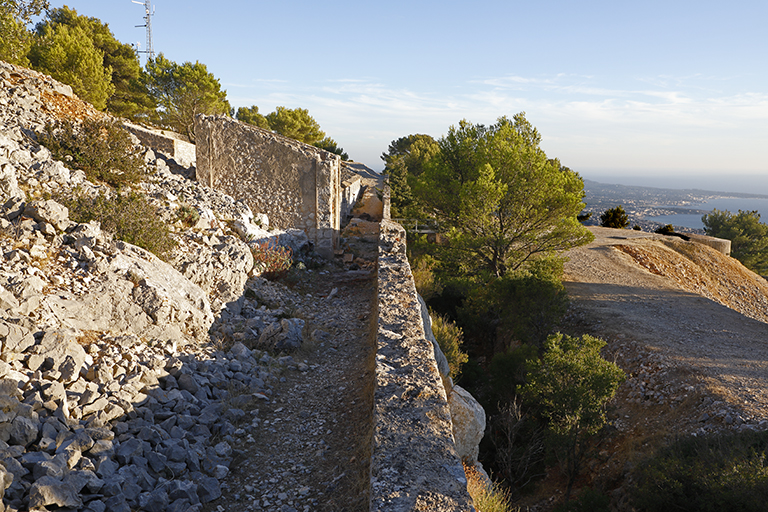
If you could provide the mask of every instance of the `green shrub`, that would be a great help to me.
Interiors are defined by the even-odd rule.
[[[505,352],[494,355],[488,368],[490,391],[489,401],[491,405],[498,403],[511,403],[516,397],[519,390],[526,382],[526,377],[530,363],[538,360],[538,348],[532,345],[525,344],[509,349]]]
[[[200,218],[200,214],[197,209],[189,205],[182,203],[178,208],[175,213],[176,219],[182,223],[186,227],[191,227],[195,225]]]
[[[768,448],[768,432],[741,432],[702,437],[691,437],[680,439],[660,450],[651,458],[638,466],[634,476],[633,501],[636,507],[647,512],[678,510],[709,512],[728,510],[736,510],[748,512],[765,510],[768,502],[768,470],[766,456]]]
[[[434,269],[438,263],[436,259],[428,254],[424,254],[415,258],[411,266],[414,281],[417,291],[425,301],[429,301],[434,297],[440,294],[442,288],[434,273]]]
[[[654,232],[658,234],[667,235],[674,233],[675,233],[674,226],[670,224],[668,224],[661,227],[657,228]]]
[[[66,121],[46,125],[43,131],[38,134],[39,142],[51,151],[54,158],[67,162],[69,167],[82,169],[90,181],[101,181],[117,188],[140,181],[144,177],[143,160],[135,151],[129,133],[115,121],[95,121],[86,119],[80,125]]]
[[[455,381],[461,372],[461,366],[468,361],[468,355],[460,350],[463,342],[463,330],[446,317],[436,314],[430,310],[430,314],[432,321],[432,331],[443,353],[447,358],[450,369],[450,377]]]
[[[553,454],[557,456],[567,480],[565,499],[568,501],[572,487],[581,469],[588,447],[587,439],[598,432],[606,422],[605,405],[615,394],[626,375],[617,365],[604,359],[599,352],[606,345],[603,340],[587,335],[577,338],[559,334],[548,337],[542,358],[532,365],[527,378],[528,382],[521,390],[527,402],[539,408],[541,416],[547,423],[547,440]]]
[[[258,244],[251,244],[251,249],[254,259],[254,269],[260,272],[261,276],[269,280],[276,280],[285,276],[291,268],[292,262],[292,249],[280,246],[275,243],[271,245],[268,241]]]
[[[61,201],[69,208],[71,220],[83,223],[95,220],[101,223],[102,229],[112,234],[116,238],[143,248],[153,253],[162,259],[166,259],[177,244],[173,238],[167,225],[157,214],[155,207],[148,202],[145,196],[134,191],[130,191],[126,193],[118,193],[111,197],[100,196],[92,198],[77,194],[71,199]]]
[[[603,227],[623,229],[629,225],[629,221],[628,216],[622,206],[618,206],[607,210],[600,216],[600,225]]]

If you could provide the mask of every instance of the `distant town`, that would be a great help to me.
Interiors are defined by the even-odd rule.
[[[764,198],[768,196],[719,192],[693,189],[669,189],[624,185],[606,184],[584,179],[585,199],[586,206],[583,212],[591,212],[593,216],[584,224],[591,225],[599,225],[601,213],[608,209],[621,205],[628,215],[631,227],[638,226],[644,231],[654,231],[664,224],[648,218],[663,215],[688,214],[708,214],[710,209],[697,209],[696,206],[709,200],[726,197],[755,198]],[[681,232],[703,233],[702,229],[693,229],[675,225],[675,230]]]

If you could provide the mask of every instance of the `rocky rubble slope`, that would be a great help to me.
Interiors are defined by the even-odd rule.
[[[298,348],[302,341],[303,321],[263,295],[268,288],[257,275],[249,244],[268,242],[290,245],[296,255],[309,254],[303,233],[266,231],[246,205],[191,182],[174,161],[141,147],[149,177],[136,188],[149,196],[168,223],[175,223],[175,211],[183,205],[196,209],[198,221],[189,229],[176,222],[174,230],[179,246],[167,263],[137,246],[115,240],[96,223],[79,224],[69,219],[67,208],[49,198],[76,188],[89,194],[106,193],[105,186],[87,181],[83,172],[52,159],[48,150],[36,143],[35,132],[52,120],[94,118],[104,116],[72,95],[71,89],[35,72],[0,62],[0,389],[0,494],[5,493],[0,510],[44,510],[59,507],[85,511],[197,510],[221,494],[220,482],[229,472],[235,441],[256,418],[245,411],[252,402],[268,399],[281,364],[262,350]]]

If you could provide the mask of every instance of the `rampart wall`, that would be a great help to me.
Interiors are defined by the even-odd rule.
[[[254,213],[267,213],[271,226],[283,229],[296,228],[304,230],[318,253],[330,258],[338,244],[340,225],[341,193],[340,156],[251,125],[244,124],[225,116],[211,116],[197,115],[195,122],[197,149],[197,181],[245,202]]]
[[[394,512],[419,510],[439,512],[474,510],[466,486],[466,477],[454,443],[451,414],[432,345],[425,337],[419,302],[406,252],[406,234],[403,226],[385,219],[381,224],[379,243],[378,294],[378,321],[376,367],[376,386],[374,396],[374,432],[371,471],[371,512]]]

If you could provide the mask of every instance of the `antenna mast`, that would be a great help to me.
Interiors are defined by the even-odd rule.
[[[136,27],[146,27],[146,49],[143,51],[137,51],[137,53],[143,53],[147,55],[147,59],[153,59],[155,55],[152,40],[151,19],[154,14],[154,10],[151,6],[151,0],[145,0],[143,3],[135,0],[132,0],[132,3],[143,5],[145,8],[144,25],[137,25]]]

